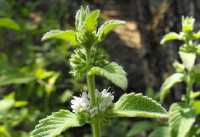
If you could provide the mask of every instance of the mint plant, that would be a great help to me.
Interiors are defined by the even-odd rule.
[[[116,27],[125,23],[124,21],[116,20],[112,20],[104,22],[101,26],[99,23],[100,11],[96,10],[90,11],[89,6],[81,6],[81,8],[77,11],[75,19],[75,30],[53,30],[44,34],[42,40],[55,39],[60,39],[65,41],[71,44],[74,48],[74,52],[71,56],[69,61],[71,68],[70,73],[77,79],[86,79],[87,85],[87,92],[83,92],[80,97],[74,96],[71,101],[71,107],[72,111],[68,110],[60,110],[45,118],[39,121],[39,123],[31,133],[31,137],[54,137],[60,135],[64,131],[70,128],[80,127],[86,124],[90,124],[92,129],[93,137],[101,137],[102,133],[102,126],[106,123],[104,122],[108,120],[115,117],[134,117],[157,118],[166,118],[167,116],[166,110],[158,103],[152,99],[143,95],[134,93],[125,94],[120,97],[118,101],[114,103],[114,96],[107,87],[100,92],[95,86],[95,77],[98,76],[104,77],[109,80],[117,86],[125,90],[127,87],[127,80],[126,73],[122,67],[115,62],[109,61],[107,57],[98,44],[102,42],[108,34],[110,32]]]
[[[173,103],[170,107],[169,111],[168,128],[164,128],[169,131],[169,136],[174,137],[197,137],[200,135],[199,130],[200,132],[200,126],[195,123],[200,113],[200,102],[197,98],[200,96],[200,92],[193,89],[194,85],[199,83],[200,79],[200,64],[195,64],[197,56],[200,55],[200,47],[198,43],[200,36],[200,32],[194,32],[194,27],[195,19],[191,17],[182,17],[182,31],[179,33],[171,32],[165,35],[162,40],[161,44],[171,41],[176,40],[182,41],[183,43],[179,50],[179,55],[182,62],[174,61],[173,65],[176,71],[176,72],[166,79],[161,88],[161,92],[160,97],[162,103],[165,98],[171,90],[170,90],[175,84],[183,82],[186,84],[186,90],[182,97],[181,101]]]

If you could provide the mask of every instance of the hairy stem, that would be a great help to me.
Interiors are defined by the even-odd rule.
[[[94,77],[93,75],[89,75],[88,73],[87,78],[87,83],[89,94],[91,101],[92,102],[90,102],[93,107],[96,106],[96,102],[95,87],[95,82]],[[96,117],[93,117],[91,125],[92,127],[93,137],[100,137],[100,122],[98,116],[94,116]]]

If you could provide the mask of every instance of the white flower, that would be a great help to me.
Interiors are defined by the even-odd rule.
[[[81,97],[74,96],[72,100],[71,101],[71,107],[74,113],[75,112],[76,113],[86,111],[88,110],[90,105],[87,93],[85,92],[83,92],[81,96]]]
[[[104,89],[100,94],[100,95],[99,110],[102,111],[104,111],[113,104],[114,97],[112,93],[107,91],[110,89]]]

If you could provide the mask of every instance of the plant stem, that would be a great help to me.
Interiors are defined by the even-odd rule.
[[[186,90],[186,100],[187,104],[191,104],[191,93],[193,84],[193,80],[192,82],[191,78],[189,73],[188,76],[186,80],[187,87]]]
[[[91,102],[90,102],[93,108],[94,107],[96,106],[96,102],[95,87],[95,80],[93,75],[89,75],[88,73],[87,78],[87,84],[90,98]],[[100,124],[99,120],[98,115],[94,117],[93,116],[91,125],[92,127],[93,137],[100,137]]]

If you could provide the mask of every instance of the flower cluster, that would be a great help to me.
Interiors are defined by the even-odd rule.
[[[108,89],[105,89],[101,92],[100,93],[97,89],[96,91],[97,105],[92,107],[90,103],[90,98],[89,98],[87,93],[85,92],[84,91],[80,97],[74,96],[72,100],[71,101],[71,107],[73,111],[73,112],[77,113],[84,112],[90,113],[92,117],[93,116],[95,115],[99,112],[104,112],[111,106],[112,106],[114,98],[113,94],[110,92],[108,92]]]

